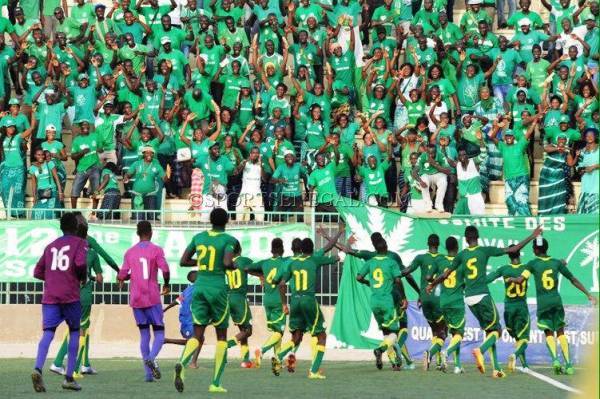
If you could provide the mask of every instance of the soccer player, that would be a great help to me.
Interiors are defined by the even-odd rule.
[[[163,313],[180,304],[179,316],[180,328],[180,333],[183,339],[177,339],[165,338],[164,343],[169,344],[181,345],[185,346],[188,340],[193,337],[193,322],[191,310],[191,304],[194,291],[194,283],[196,279],[197,273],[194,269],[187,274],[187,278],[190,284],[180,295],[177,299],[163,309]],[[201,342],[198,349],[194,354],[188,366],[194,369],[198,368],[197,361],[201,348],[202,344]]]
[[[526,360],[526,350],[528,343],[530,332],[530,317],[527,302],[527,280],[517,284],[508,279],[520,276],[527,266],[521,263],[519,252],[512,252],[508,254],[510,259],[510,264],[502,266],[487,276],[487,284],[491,283],[498,278],[502,277],[505,285],[504,310],[504,320],[506,329],[511,337],[516,340],[515,346],[516,348],[515,352],[509,356],[507,366],[507,371],[514,372],[516,365],[516,359],[519,359],[524,368],[528,368],[528,364]]]
[[[262,356],[273,347],[275,355],[280,350],[281,342],[286,323],[286,315],[290,312],[287,305],[286,290],[285,285],[279,285],[274,283],[274,279],[278,274],[282,274],[286,261],[283,257],[284,250],[282,238],[274,238],[271,243],[271,251],[272,257],[252,264],[247,267],[248,271],[263,276],[263,303],[267,325],[267,329],[271,331],[271,335],[260,349],[255,349],[255,366],[260,368]]]
[[[560,274],[567,278],[573,285],[586,295],[591,304],[596,305],[596,300],[566,266],[565,262],[548,256],[548,242],[543,238],[540,246],[536,240],[533,246],[533,251],[536,258],[528,262],[520,276],[509,278],[509,283],[522,284],[531,276],[535,278],[537,305],[537,326],[544,331],[546,338],[546,343],[552,359],[552,365],[556,374],[565,373],[569,375],[575,374],[571,363],[567,338],[564,334],[565,323],[564,318],[564,309],[559,291],[558,280]],[[565,368],[563,369],[557,355],[556,340],[559,341],[565,364]]]
[[[68,212],[61,217],[60,226],[63,235],[51,243],[45,248],[42,256],[36,264],[33,274],[35,278],[44,281],[44,285],[42,301],[42,316],[43,334],[38,346],[36,361],[32,377],[33,388],[37,392],[46,392],[42,376],[42,372],[49,348],[54,337],[57,326],[65,321],[69,328],[68,362],[65,378],[62,384],[63,389],[80,391],[81,387],[73,378],[78,348],[78,342],[81,314],[80,291],[80,282],[85,281],[86,275],[86,258],[88,250],[88,243],[76,235],[78,228],[76,216],[72,213]]]
[[[427,279],[438,257],[441,256],[438,251],[440,241],[438,234],[430,234],[427,241],[428,249],[427,253],[416,256],[409,267],[402,272],[402,277],[407,276],[418,269],[420,270],[420,293],[419,300],[422,310],[424,316],[431,328],[432,332],[432,344],[429,350],[424,353],[424,361],[423,365],[425,370],[429,370],[430,360],[433,356],[437,356],[438,369],[443,367],[443,358],[440,352],[446,337],[446,326],[440,308],[439,296],[433,295],[425,290],[428,284]]]
[[[454,374],[460,374],[464,373],[461,363],[460,354],[461,344],[464,333],[465,321],[464,292],[464,275],[463,270],[459,268],[451,273],[441,286],[440,295],[440,309],[445,322],[452,336],[452,337],[444,355],[453,355],[454,359]],[[429,281],[433,280],[434,276],[442,274],[452,266],[452,263],[458,252],[458,242],[455,237],[448,237],[445,242],[445,247],[448,255],[443,256],[438,256],[427,278]],[[446,370],[446,361],[445,356],[442,356],[441,370]],[[430,362],[431,356],[428,354],[424,355],[425,361]],[[430,366],[426,364],[426,369]]]
[[[496,378],[504,378],[505,374],[498,363],[496,351],[496,341],[500,338],[501,328],[498,319],[497,310],[486,283],[488,258],[500,256],[513,252],[517,252],[541,233],[541,227],[537,227],[529,237],[515,245],[505,248],[478,246],[479,232],[475,226],[466,226],[464,234],[468,247],[458,253],[453,260],[452,266],[432,281],[427,287],[427,292],[431,293],[435,286],[449,278],[452,272],[461,268],[464,274],[465,288],[465,302],[478,321],[482,330],[486,332],[485,340],[480,347],[472,351],[477,367],[481,373],[485,373],[484,354],[489,349],[491,360],[494,370],[492,376]]]
[[[370,303],[372,312],[378,325],[384,336],[384,340],[374,351],[376,362],[376,367],[382,370],[382,354],[391,349],[394,353],[396,359],[401,359],[400,349],[396,341],[399,328],[397,311],[393,295],[394,285],[399,290],[404,309],[406,309],[407,304],[402,283],[400,277],[401,273],[398,267],[398,263],[388,255],[388,250],[386,241],[382,239],[375,241],[374,245],[376,252],[375,256],[366,261],[356,278],[359,283],[367,285],[371,288],[371,299]],[[395,371],[401,369],[397,362],[393,367]],[[368,279],[364,278],[368,275]]]
[[[411,358],[405,343],[408,336],[408,322],[406,310],[402,297],[400,288],[393,284],[392,294],[398,317],[399,325],[397,344],[402,355],[406,359],[408,369],[414,369],[414,363]],[[353,256],[366,260],[371,259],[377,255],[377,251],[357,251],[351,248],[351,247],[356,240],[355,236],[350,236],[346,246],[340,244],[338,247],[347,254]],[[400,257],[397,253],[388,250],[386,255],[396,262],[398,268],[401,272],[407,270]],[[374,248],[381,240],[387,244],[380,232],[376,232],[371,235],[371,242]],[[401,365],[401,358],[394,360],[395,353],[390,346],[387,352],[393,367],[396,365]],[[406,276],[407,281],[419,296],[420,292],[419,286],[411,275]]]
[[[178,392],[184,392],[184,368],[190,361],[195,351],[199,348],[200,342],[204,342],[204,336],[207,325],[211,324],[215,327],[217,339],[213,377],[208,392],[217,393],[224,393],[228,391],[220,385],[227,358],[227,329],[229,321],[228,287],[225,281],[225,270],[235,268],[233,260],[235,246],[238,240],[224,232],[229,219],[228,212],[220,208],[216,208],[211,211],[209,217],[212,229],[195,235],[182,256],[179,266],[186,267],[198,266],[198,270],[192,302],[192,315],[194,323],[194,337],[188,340],[179,361],[175,367],[175,374],[174,385]],[[196,254],[196,259],[191,258]]]
[[[309,379],[326,379],[319,371],[325,350],[326,336],[325,328],[323,324],[324,318],[315,296],[316,276],[319,267],[337,262],[337,257],[314,256],[314,242],[309,238],[303,238],[302,243],[302,256],[295,260],[284,270],[283,274],[274,278],[273,283],[284,284],[292,278],[291,289],[290,318],[289,327],[292,334],[292,340],[283,345],[277,355],[271,359],[273,373],[278,376],[281,369],[281,362],[285,355],[300,345],[304,331],[317,338],[316,352],[313,358],[309,374]]]
[[[110,267],[118,273],[119,269],[116,263],[97,242],[93,237],[87,235],[88,225],[81,212],[74,212],[78,222],[78,236],[87,240],[89,249],[87,256],[87,281],[82,284],[80,290],[80,300],[82,307],[78,353],[74,375],[75,378],[80,378],[84,375],[94,375],[98,373],[91,366],[89,358],[90,339],[89,328],[91,323],[90,319],[93,300],[93,288],[95,282],[102,284],[103,280],[102,270],[99,260],[99,256],[103,258]],[[67,332],[64,337],[62,344],[53,362],[50,367],[50,371],[61,375],[65,375],[64,363],[64,359],[68,349],[68,342],[69,332]]]
[[[163,249],[151,242],[152,236],[152,227],[149,221],[140,221],[137,225],[137,234],[140,241],[125,252],[123,265],[118,274],[117,278],[122,288],[125,280],[130,280],[130,305],[133,309],[134,318],[139,329],[141,339],[140,346],[145,372],[145,381],[150,382],[161,378],[161,372],[155,359],[160,351],[164,342],[164,327],[163,314],[160,295],[166,295],[170,292],[169,283],[170,278],[169,267]],[[161,270],[164,281],[161,292],[158,282],[158,270]],[[153,329],[154,338],[150,346],[150,325]]]
[[[233,252],[233,261],[236,268],[226,271],[227,282],[229,287],[229,296],[228,300],[231,319],[236,326],[238,326],[239,332],[234,338],[228,341],[228,349],[238,344],[240,345],[242,361],[241,368],[253,368],[254,364],[250,359],[250,353],[248,343],[248,339],[252,334],[252,316],[247,297],[247,269],[253,263],[251,259],[246,257],[241,256],[241,245],[236,241]]]

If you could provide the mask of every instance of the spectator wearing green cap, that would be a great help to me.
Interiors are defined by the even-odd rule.
[[[516,140],[513,130],[508,129],[509,120],[505,118],[500,118],[493,121],[493,126],[488,135],[491,140],[498,145],[498,148],[503,159],[503,169],[505,188],[505,201],[509,215],[522,216],[531,216],[531,210],[529,204],[529,172],[527,169],[527,158],[526,151],[528,142],[534,131],[538,120],[530,126],[523,139]],[[502,142],[498,138],[499,134],[502,134]]]
[[[90,121],[94,121],[95,119],[94,111],[97,101],[97,88],[91,85],[90,84],[89,76],[85,73],[80,73],[78,76],[78,80],[76,85],[70,87],[67,91],[67,106],[74,106],[74,111],[72,123],[76,125],[83,120]]]
[[[581,183],[581,193],[578,199],[577,213],[582,214],[598,214],[600,206],[599,181],[600,181],[600,152],[598,148],[598,128],[587,128],[584,133],[585,147],[581,150],[576,152],[575,156],[570,156],[568,159],[569,166],[576,166],[579,173],[582,174]]]

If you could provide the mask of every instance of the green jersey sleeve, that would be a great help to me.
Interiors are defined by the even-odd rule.
[[[317,266],[321,266],[333,264],[337,262],[337,258],[336,257],[322,256],[313,256],[314,261]]]
[[[112,258],[97,242],[93,237],[89,236],[88,235],[87,239],[89,247],[95,251],[111,268],[117,272],[120,270],[116,262]]]
[[[505,267],[503,265],[492,272],[488,274],[487,275],[486,279],[486,283],[489,284],[496,280],[498,278],[502,276]]]
[[[255,262],[250,264],[246,266],[246,269],[249,271],[262,273],[262,265],[264,261],[260,260],[262,261]]]
[[[411,264],[408,268],[406,272],[406,273],[410,273],[409,274],[413,272],[418,268],[420,267],[421,262],[421,258],[422,257],[419,256],[415,257]]]
[[[558,271],[564,276],[568,279],[570,280],[574,277],[572,273],[567,267],[565,263],[561,260],[557,260],[555,261],[559,262]]]
[[[97,252],[92,250],[91,259],[91,270],[93,270],[94,274],[97,275],[102,273],[102,269],[100,263],[100,259]]]
[[[496,257],[505,255],[505,253],[503,249],[502,248],[494,247],[484,247],[482,248],[486,255],[490,257]]]
[[[354,256],[360,259],[367,260],[371,259],[374,255],[374,253],[370,251],[362,250],[361,250],[353,253],[352,256]]]

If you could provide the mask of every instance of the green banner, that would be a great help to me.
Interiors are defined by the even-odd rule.
[[[415,218],[390,210],[367,206],[354,201],[350,206],[343,205],[336,207],[347,224],[346,232],[356,236],[355,248],[361,250],[373,250],[369,235],[379,231],[387,241],[389,249],[400,254],[405,265],[409,265],[415,256],[426,251],[427,237],[433,233],[439,234],[441,244],[440,252],[444,252],[444,241],[449,235],[458,238],[460,249],[465,247],[464,230],[467,225],[478,226],[480,237],[480,245],[505,248],[526,238],[539,223],[544,225],[543,235],[549,242],[549,255],[566,260],[569,268],[590,292],[599,293],[598,231],[599,223],[597,216],[575,215],[559,215],[551,217],[454,217],[447,219],[437,219]],[[331,333],[331,346],[368,348],[371,314],[369,305],[370,289],[357,283],[355,277],[363,262],[348,255],[345,261]],[[563,302],[568,305],[588,303],[586,297],[567,280],[560,277],[559,284]],[[503,283],[500,278],[490,285],[491,294],[497,302],[503,302]],[[508,257],[490,258],[489,272],[508,262]],[[531,244],[522,250],[522,261],[526,262],[533,258]],[[410,300],[417,300],[416,293],[405,285]],[[529,301],[534,304],[535,288],[528,291]],[[414,277],[418,282],[420,271],[416,271]]]
[[[32,276],[34,266],[42,254],[45,246],[61,235],[58,221],[0,221],[0,282],[25,282],[36,281]],[[280,237],[284,242],[284,248],[289,251],[293,238],[311,236],[311,229],[307,224],[283,224],[271,226],[252,226],[230,229],[226,231],[238,239],[243,249],[243,255],[256,260],[267,258],[270,254],[270,243],[273,238]],[[179,259],[194,235],[202,231],[195,228],[171,227],[154,227],[152,241],[163,248],[170,266],[172,283],[187,283],[186,276],[190,268],[179,268]],[[89,232],[120,266],[126,250],[138,241],[134,225],[116,225],[90,224]],[[114,272],[102,261],[106,281],[114,281]],[[249,283],[256,283],[259,279],[252,279]]]

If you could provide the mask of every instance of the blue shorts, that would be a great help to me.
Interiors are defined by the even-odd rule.
[[[136,322],[137,326],[143,325],[164,326],[163,316],[163,312],[162,308],[160,304],[155,305],[150,307],[142,308],[133,308],[134,317]]]
[[[186,339],[189,339],[194,336],[194,329],[193,324],[182,324],[180,327],[180,332],[182,337]]]
[[[81,309],[81,303],[78,301],[72,303],[62,304],[42,304],[42,313],[43,329],[54,329],[64,321],[65,321],[69,327],[70,331],[76,331],[80,329]]]

